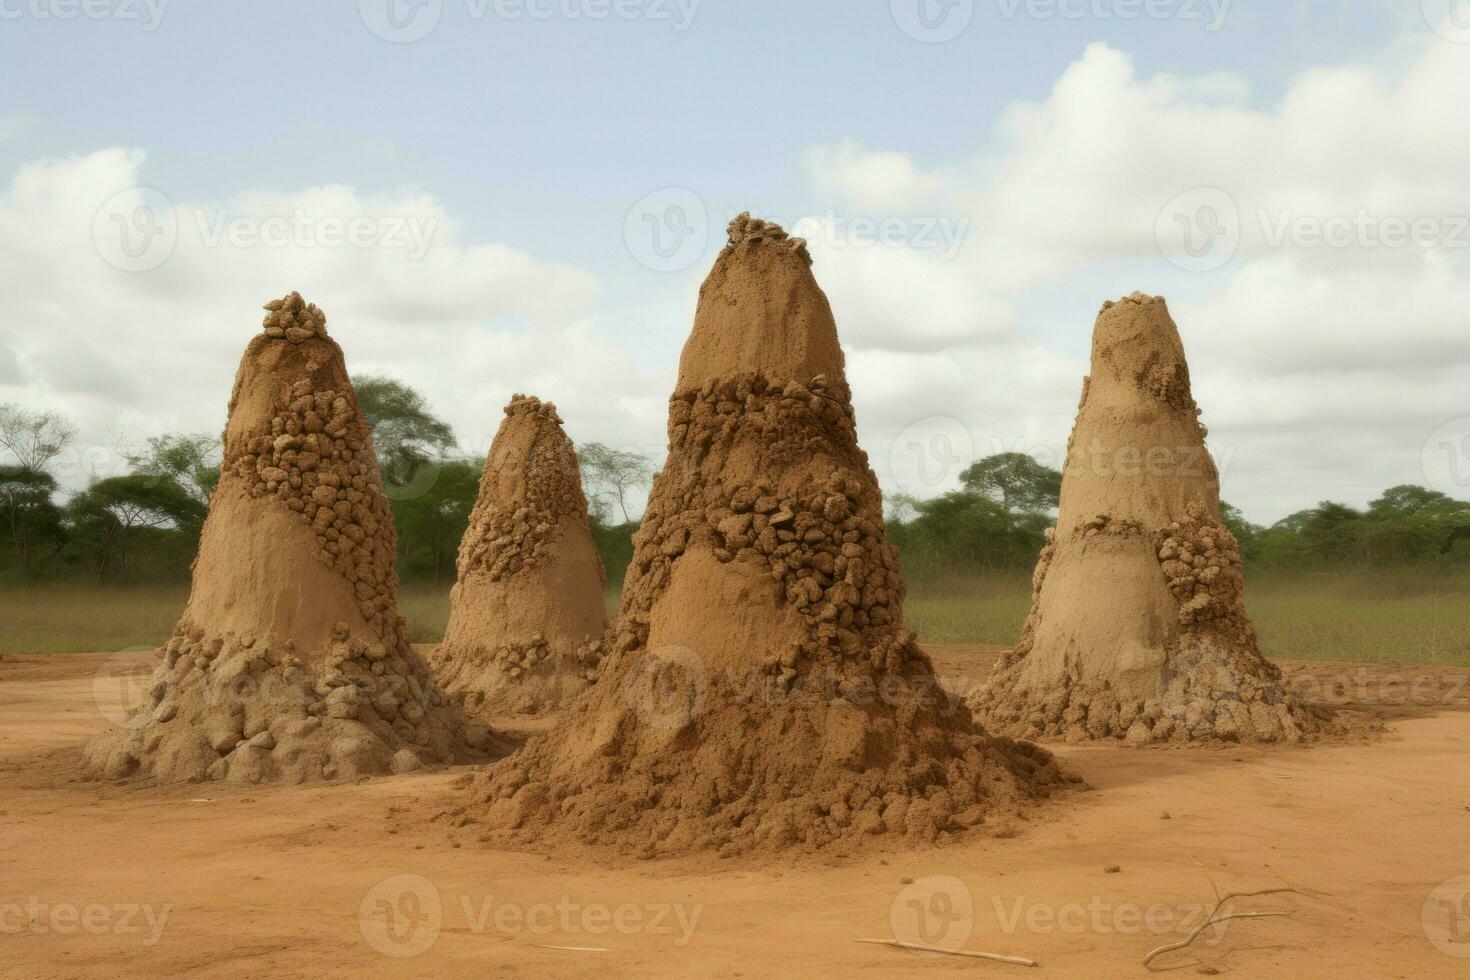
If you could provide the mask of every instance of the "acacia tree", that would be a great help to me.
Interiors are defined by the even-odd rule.
[[[18,466],[0,466],[0,531],[8,541],[23,572],[29,575],[33,570],[35,560],[44,543],[49,541],[55,549],[65,542],[61,511],[52,500],[59,486],[50,474]]]
[[[73,497],[66,508],[77,539],[86,544],[96,569],[99,582],[113,576],[126,577],[129,571],[130,549],[141,531],[165,529],[174,530],[190,542],[196,539],[208,508],[172,478],[143,474],[131,474],[99,480]]]
[[[1059,504],[1062,474],[1024,453],[1008,452],[987,457],[966,468],[961,474],[961,480],[966,490],[998,502],[1010,513],[1033,514],[1054,510]]]
[[[13,403],[0,404],[0,445],[15,457],[20,467],[37,473],[45,471],[51,462],[63,452],[76,436],[77,428],[66,416],[54,412],[29,410]]]
[[[407,384],[384,375],[358,375],[351,379],[362,417],[370,432],[384,482],[385,493],[392,501],[423,494],[437,478],[439,467],[457,444],[452,428],[434,413],[425,397]]]
[[[616,503],[626,524],[632,521],[628,505],[629,498],[633,490],[650,482],[655,471],[650,459],[638,453],[613,449],[601,443],[594,442],[583,445],[576,451],[584,485],[592,507],[599,517],[605,517],[611,510],[612,503]]]
[[[432,485],[423,493],[394,501],[393,506],[400,545],[399,550],[402,572],[430,576],[436,581],[443,578],[454,579],[457,552],[478,494],[479,479],[484,466],[484,459],[450,459],[442,464]]]
[[[197,500],[207,506],[220,475],[219,458],[221,447],[219,439],[206,433],[152,436],[143,449],[124,453],[124,457],[134,473],[171,479]]]

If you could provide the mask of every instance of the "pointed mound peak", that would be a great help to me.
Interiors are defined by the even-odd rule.
[[[795,253],[810,267],[812,262],[805,238],[790,236],[779,224],[754,217],[746,210],[730,222],[727,231],[729,246],[735,248],[745,245],[765,244],[780,247]]]
[[[479,494],[460,553],[460,578],[474,570],[487,569],[495,580],[534,564],[533,558],[561,531],[564,518],[585,527],[587,506],[582,488],[576,452],[553,403],[517,393],[504,408],[504,417],[491,445],[482,475]]]
[[[1137,306],[1145,306],[1158,305],[1166,307],[1166,299],[1162,296],[1153,296],[1139,291],[1135,292],[1116,301],[1110,300],[1103,302],[1102,311],[1107,311],[1116,306],[1126,304]]]
[[[695,325],[681,355],[678,391],[688,391],[741,374],[758,374],[776,383],[797,382],[804,385],[821,375],[834,385],[845,384],[844,360],[830,304],[811,272],[811,259],[803,239],[790,237],[780,226],[743,213],[730,223],[729,240],[702,286]]]
[[[1092,352],[1091,392],[1103,387],[1114,387],[1130,395],[1145,394],[1177,411],[1194,411],[1189,372],[1181,338],[1163,297],[1136,292],[1119,300],[1104,303],[1095,323]]]
[[[294,344],[299,344],[311,338],[327,336],[325,313],[313,303],[307,303],[298,291],[293,291],[286,296],[265,304],[264,309],[268,311],[263,323],[265,334],[271,338],[285,339]]]
[[[505,407],[504,412],[506,416],[511,417],[527,414],[532,414],[542,417],[559,426],[565,423],[559,415],[553,402],[544,402],[537,397],[519,393],[515,393]]]

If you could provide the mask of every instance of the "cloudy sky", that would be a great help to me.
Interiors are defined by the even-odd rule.
[[[63,477],[72,487],[117,465],[116,447],[169,431],[219,430],[240,350],[259,325],[261,303],[295,288],[323,307],[354,371],[391,372],[424,391],[470,451],[483,452],[513,391],[556,400],[574,437],[662,454],[665,405],[698,288],[732,215],[747,208],[805,233],[844,337],[863,441],[886,488],[937,495],[972,458],[1017,448],[1056,461],[1069,433],[1098,306],[1136,289],[1167,295],[1184,339],[1227,498],[1264,523],[1328,497],[1361,505],[1389,484],[1415,482],[1470,496],[1470,0],[420,0],[0,0],[0,400],[60,409],[80,423],[82,447]]]

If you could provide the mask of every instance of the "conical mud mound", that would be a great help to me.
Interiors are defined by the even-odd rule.
[[[246,348],[231,396],[220,479],[203,529],[189,602],[154,676],[145,702],[126,724],[97,736],[85,750],[89,769],[107,777],[148,776],[163,780],[302,781],[411,770],[422,764],[447,762],[462,754],[464,731],[442,705],[408,639],[397,609],[396,532],[369,437],[338,345],[326,336],[324,314],[295,293],[267,305],[265,328]],[[483,728],[472,739],[486,745]]]
[[[536,713],[559,706],[584,690],[594,677],[606,623],[603,603],[604,569],[593,542],[575,451],[552,404],[517,394],[508,405],[484,467],[479,494],[459,551],[458,572],[445,639],[432,663],[445,690],[469,710],[491,714]]]
[[[640,856],[707,849],[818,847],[885,833],[932,841],[1048,793],[1060,776],[1045,751],[978,731],[963,706],[939,688],[930,662],[903,627],[897,552],[886,540],[877,481],[857,443],[842,354],[828,302],[812,276],[806,245],[775,226],[741,216],[704,287],[669,409],[669,451],[638,533],[611,652],[596,686],[575,704],[557,731],[531,739],[519,753],[490,769],[484,824],[506,838],[547,845],[570,839]]]
[[[1206,448],[1182,344],[1163,299],[1137,294],[1104,306],[1095,326],[1092,359],[1064,469],[1059,518],[1034,574],[1034,601],[1018,646],[998,666],[990,682],[969,699],[978,719],[995,729],[1023,737],[1054,736],[1069,740],[1124,739],[1133,742],[1208,740],[1295,741],[1320,726],[1320,720],[1285,692],[1280,669],[1262,657],[1243,603],[1242,564],[1236,541],[1220,520],[1218,474]]]

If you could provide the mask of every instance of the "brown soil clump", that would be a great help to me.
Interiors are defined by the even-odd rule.
[[[977,717],[992,728],[1022,737],[1055,736],[1068,740],[1123,739],[1136,743],[1203,740],[1295,741],[1322,728],[1324,720],[1285,691],[1280,670],[1262,656],[1243,602],[1242,563],[1236,540],[1220,520],[1218,471],[1207,452],[1180,337],[1163,299],[1139,294],[1105,304],[1095,326],[1091,375],[1085,380],[1077,420],[1069,443],[1057,527],[1050,531],[1035,572],[1033,605],[1018,646],[1002,660],[988,684],[969,697]]]
[[[484,726],[467,730],[432,686],[397,611],[396,532],[371,443],[339,346],[326,336],[324,314],[295,293],[266,305],[265,329],[247,345],[231,396],[220,479],[201,536],[190,599],[155,673],[145,703],[120,727],[97,736],[86,748],[88,770],[109,778],[144,776],[166,781],[213,779],[296,782],[406,771],[465,756],[464,739],[491,748]]]
[[[445,690],[469,710],[491,714],[534,714],[558,707],[584,690],[595,677],[606,623],[603,601],[605,573],[593,541],[574,448],[553,405],[518,393],[509,404],[486,461],[477,501],[458,554],[458,573],[444,642],[432,662]]]
[[[491,768],[483,822],[511,841],[548,845],[574,840],[641,857],[692,851],[849,845],[872,835],[899,835],[926,842],[949,836],[1049,793],[1062,779],[1048,752],[984,733],[938,684],[930,661],[904,627],[897,549],[886,542],[878,484],[858,443],[837,330],[803,244],[775,226],[741,215],[701,292],[699,308],[670,404],[668,461],[654,483],[599,683],[570,709],[559,730],[532,738],[519,753]]]

